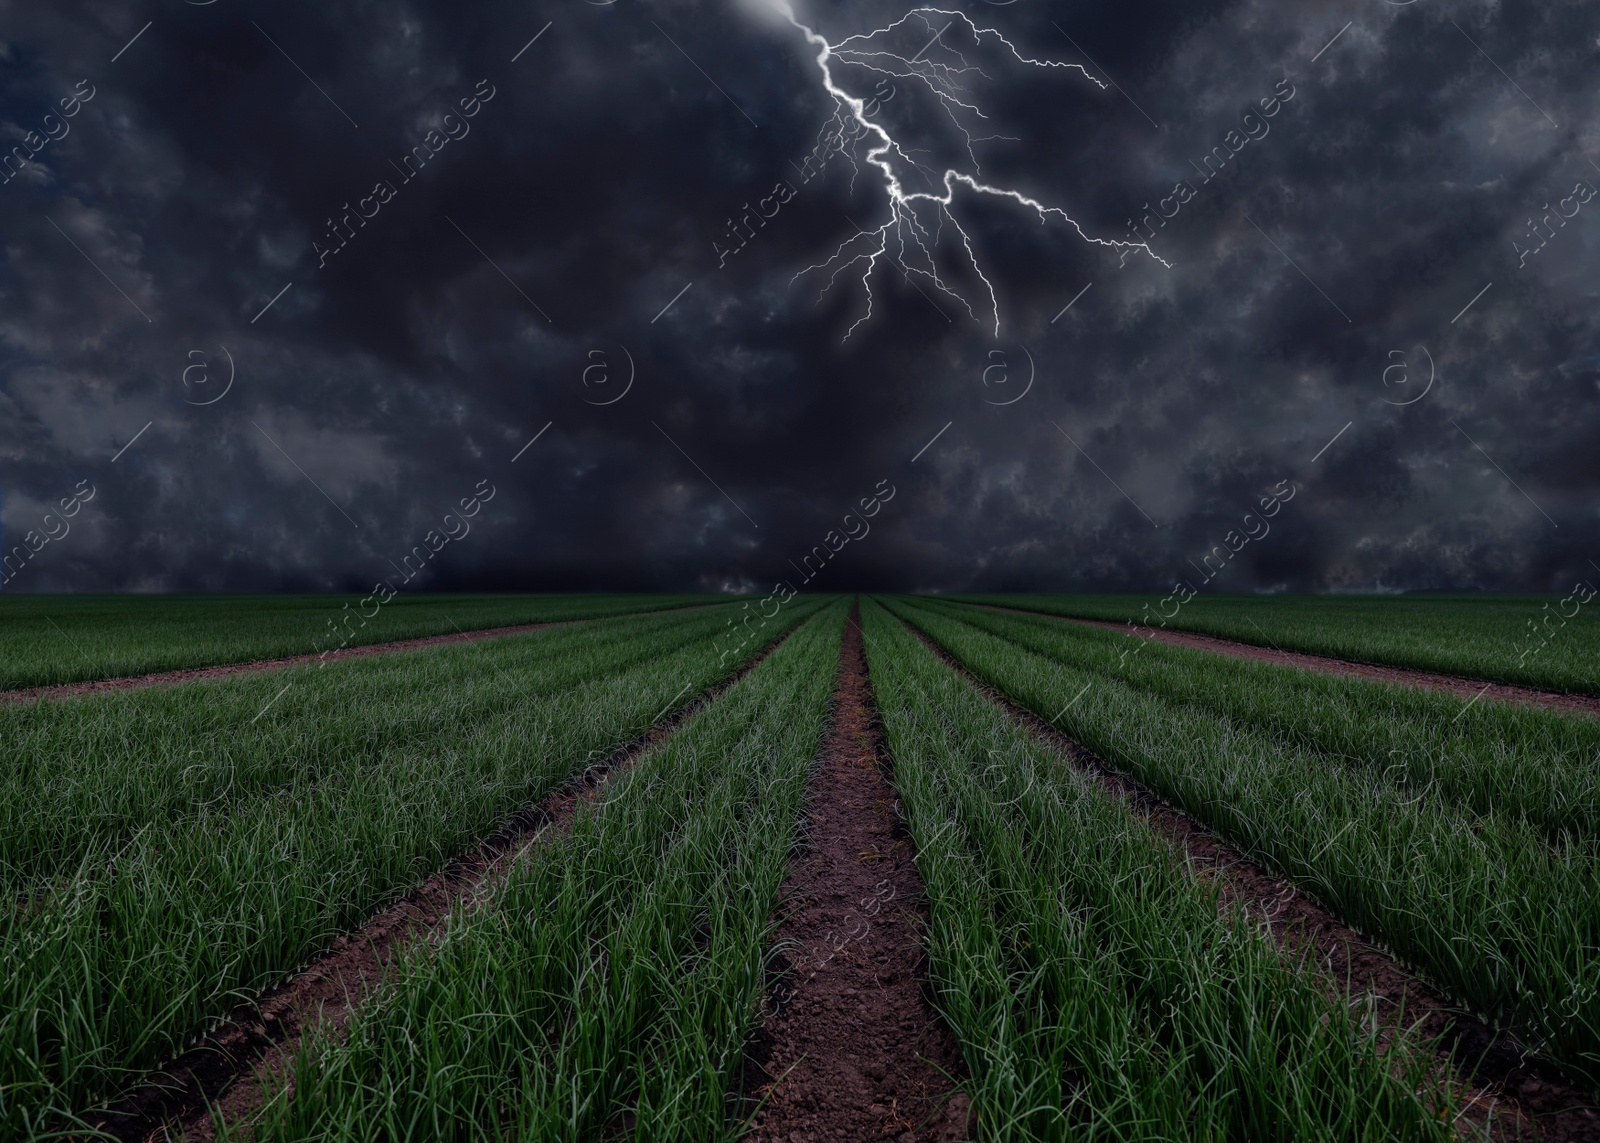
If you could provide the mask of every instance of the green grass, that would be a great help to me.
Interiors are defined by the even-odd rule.
[[[1428,1045],[1381,1034],[1365,1002],[1349,1007],[1317,973],[1281,956],[1270,939],[1237,913],[1219,913],[1217,894],[1124,803],[1063,764],[874,604],[864,614],[873,684],[930,903],[932,972],[942,1009],[958,1035],[969,1071],[981,1140],[1451,1140],[1452,1096],[1439,1086]]]
[[[322,947],[592,761],[602,758],[739,665],[720,663],[715,639],[735,610],[731,607],[611,619],[480,642],[142,691],[0,708],[0,738],[10,747],[0,766],[0,877],[12,906],[0,920],[0,1137],[27,1137],[110,1095],[183,1046],[204,1022],[287,975]],[[822,604],[799,601],[762,633],[773,638]]]
[[[1147,640],[1040,616],[1021,615],[926,599],[928,609],[958,618],[1036,652],[1117,679],[1170,700],[1267,733],[1286,747],[1314,751],[1332,763],[1369,769],[1410,793],[1423,793],[1477,813],[1518,816],[1554,836],[1564,832],[1581,838],[1600,835],[1600,718],[1485,700],[1467,704],[1453,695],[1406,686],[1305,671]]]
[[[948,598],[1121,623],[1129,620],[1154,627],[1166,626],[1290,650],[1584,694],[1600,694],[1600,599],[1583,606],[1572,596],[1512,595],[1362,596],[1198,595],[1180,607],[1176,598],[1157,595],[956,595]],[[1600,586],[1600,573],[1587,581]],[[1177,614],[1163,622],[1162,612]],[[1574,599],[1562,609],[1562,598]]]
[[[1345,765],[1228,718],[1145,691],[1078,662],[1070,641],[1063,641],[1059,657],[1045,657],[950,614],[948,608],[893,599],[889,607],[909,619],[985,681],[1225,837],[1260,862],[1289,878],[1356,927],[1375,936],[1485,1018],[1510,1024],[1527,1043],[1591,1089],[1600,1090],[1600,845],[1593,836],[1551,838],[1522,817],[1498,811],[1480,814],[1437,797],[1430,789],[1408,789],[1369,765]]]
[[[844,606],[833,604],[718,700],[640,758],[594,806],[579,811],[570,835],[530,848],[485,904],[456,911],[438,948],[414,947],[381,993],[359,1012],[347,1040],[315,1039],[296,1060],[292,1085],[245,1134],[255,1140],[472,1140],[499,1138],[575,1141],[611,1137],[702,1142],[732,1135],[728,1092],[737,1084],[745,1039],[758,1013],[769,921],[786,868],[804,787],[820,745],[836,666]]]
[[[0,595],[0,690],[5,690],[315,653],[337,647],[347,639],[350,646],[504,626],[590,618],[721,602],[727,597],[679,595],[399,595],[380,607],[358,595],[217,595],[111,596]]]

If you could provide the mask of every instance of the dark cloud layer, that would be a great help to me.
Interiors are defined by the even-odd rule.
[[[496,493],[417,585],[444,588],[764,588],[831,544],[843,547],[810,586],[924,589],[1162,588],[1191,570],[1285,480],[1295,493],[1213,582],[1215,590],[1555,589],[1594,569],[1600,381],[1596,202],[1573,190],[1600,185],[1593,85],[1600,21],[1594,5],[1434,2],[973,4],[936,12],[886,4],[797,3],[797,16],[835,44],[888,27],[868,45],[919,63],[883,75],[835,58],[832,74],[905,148],[894,169],[910,191],[930,191],[947,165],[1069,215],[960,187],[948,226],[929,234],[945,286],[881,260],[864,287],[860,273],[810,269],[890,218],[885,184],[861,139],[811,172],[836,110],[807,41],[764,0],[442,4],[166,0],[141,7],[0,2],[1,133],[15,173],[0,189],[0,516],[9,552],[86,479],[96,492],[6,585],[7,590],[224,590],[369,587],[485,480]],[[959,102],[939,98],[913,71],[959,81]],[[869,521],[844,515],[892,486]]]

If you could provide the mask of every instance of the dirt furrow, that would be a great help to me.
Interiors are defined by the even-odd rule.
[[[1138,637],[1151,638],[1164,643],[1331,674],[1354,676],[1377,681],[1449,692],[1467,700],[1483,699],[1548,707],[1600,716],[1600,696],[1560,693],[1519,685],[1493,682],[1414,669],[1365,663],[1316,654],[1281,650],[1277,648],[1191,632],[1146,627],[1130,628],[1127,624],[1067,616],[985,604],[969,604],[987,609],[1050,619],[1127,633],[1136,630]]]
[[[857,606],[853,606],[844,637],[832,722],[805,809],[805,848],[793,864],[783,890],[784,917],[776,933],[786,961],[764,1004],[765,1021],[748,1056],[746,1088],[766,1101],[754,1120],[756,1140],[789,1143],[886,1139],[951,1142],[966,1138],[970,1102],[951,1079],[964,1073],[955,1040],[926,999],[926,962],[918,939],[927,915],[910,837],[899,819],[868,680]]]
[[[313,1025],[329,1024],[342,1032],[352,1012],[380,981],[386,968],[407,945],[440,937],[455,905],[484,898],[527,848],[567,831],[580,804],[597,798],[611,779],[626,771],[638,757],[730,688],[784,643],[792,632],[785,634],[720,683],[580,775],[539,804],[525,810],[473,850],[454,859],[394,905],[383,910],[357,930],[336,939],[327,951],[290,979],[238,1008],[196,1045],[154,1073],[128,1095],[85,1119],[104,1137],[141,1143],[172,1139],[207,1142],[215,1137],[210,1107],[216,1106],[229,1124],[246,1120],[270,1096],[272,1079],[282,1074]]]
[[[317,653],[280,658],[185,669],[141,675],[92,680],[0,692],[0,703],[63,698],[103,692],[136,689],[280,669],[318,662],[320,657]],[[479,630],[353,647],[331,652],[328,661],[407,651],[441,644],[465,642],[542,630],[557,623],[541,623]]]
[[[1529,1058],[1524,1047],[1503,1030],[1497,1030],[1455,1004],[1384,951],[1292,885],[1247,858],[1200,823],[1117,770],[1040,718],[983,682],[914,625],[905,624],[924,645],[1072,765],[1136,807],[1154,829],[1180,847],[1203,876],[1217,879],[1224,908],[1236,908],[1267,928],[1281,949],[1320,967],[1331,985],[1354,998],[1372,994],[1382,1020],[1417,1028],[1424,1037],[1439,1037],[1470,1097],[1466,1118],[1482,1122],[1493,1112],[1497,1139],[1538,1139],[1545,1143],[1600,1140],[1600,1111],[1593,1100],[1545,1062]]]
[[[216,665],[140,675],[81,681],[0,692],[0,703],[74,697],[80,695],[165,685],[273,670],[319,662],[323,658],[318,653]],[[345,648],[327,653],[327,662],[413,650],[432,646],[473,641],[534,632],[551,627],[593,621],[586,618],[473,630]],[[716,604],[665,609],[661,612],[636,612],[629,615],[658,615],[668,611],[693,611]],[[618,618],[622,616],[601,616],[596,618]]]

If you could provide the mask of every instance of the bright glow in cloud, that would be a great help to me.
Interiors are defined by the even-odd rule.
[[[831,269],[825,293],[842,274],[860,265],[867,310],[847,330],[845,339],[872,315],[872,274],[882,259],[908,275],[917,274],[962,306],[974,320],[981,320],[971,301],[941,273],[936,255],[946,226],[952,228],[967,264],[989,297],[984,319],[992,317],[995,335],[999,335],[1001,319],[994,287],[982,268],[968,231],[961,225],[954,208],[958,188],[1011,200],[1038,215],[1042,226],[1055,217],[1089,243],[1115,249],[1137,248],[1167,266],[1146,244],[1090,237],[1063,209],[1044,204],[1012,188],[985,183],[973,145],[995,135],[973,136],[964,120],[979,121],[989,118],[966,95],[964,77],[984,73],[943,40],[959,24],[980,45],[1002,45],[1013,61],[1026,67],[1075,70],[1104,89],[1105,85],[1077,65],[1026,57],[1000,32],[977,25],[964,13],[928,7],[914,9],[892,24],[833,43],[799,20],[788,0],[769,0],[771,7],[797,29],[816,50],[815,60],[825,88],[836,104],[835,115],[822,134],[857,130],[873,138],[863,160],[879,173],[888,199],[888,215],[881,224],[845,240],[827,260],[809,267],[795,276]],[[887,127],[868,119],[867,99],[850,94],[835,75],[834,62],[860,67],[875,76],[908,82],[931,93],[961,136],[969,167],[936,170],[912,157],[918,149],[906,147]],[[924,48],[909,57],[888,44],[913,17],[922,20],[931,36]],[[895,166],[897,160],[926,179],[932,190],[908,190]]]

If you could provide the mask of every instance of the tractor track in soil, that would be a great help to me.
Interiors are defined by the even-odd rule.
[[[598,798],[612,779],[626,772],[639,757],[751,672],[793,634],[792,629],[685,706],[568,782],[537,805],[525,809],[479,845],[458,857],[357,929],[336,939],[327,950],[284,982],[237,1008],[194,1046],[149,1075],[139,1086],[105,1107],[82,1117],[97,1137],[128,1143],[157,1143],[164,1140],[209,1141],[215,1138],[213,1106],[230,1125],[245,1121],[265,1103],[313,1026],[331,1026],[341,1035],[356,1007],[380,984],[386,969],[405,948],[440,937],[456,904],[485,898],[525,850],[568,830],[580,805]]]
[[[1150,826],[1186,854],[1198,872],[1218,881],[1223,907],[1239,909],[1266,926],[1283,953],[1317,966],[1332,987],[1350,996],[1374,995],[1380,1017],[1397,1026],[1401,1020],[1427,1038],[1438,1037],[1453,1058],[1448,1062],[1467,1089],[1470,1104],[1463,1115],[1481,1125],[1495,1112],[1495,1139],[1536,1139],[1544,1143],[1591,1143],[1600,1137],[1600,1110],[1593,1099],[1544,1061],[1529,1058],[1524,1047],[1505,1031],[1495,1029],[1450,1000],[1363,935],[1282,878],[1253,862],[1202,824],[1113,767],[1033,713],[986,684],[913,624],[900,620],[927,648],[1074,768],[1090,776],[1141,813]]]
[[[783,966],[762,1004],[764,1020],[747,1055],[745,1090],[765,1100],[754,1119],[753,1139],[773,1143],[857,1143],[878,1139],[947,1143],[967,1138],[970,1102],[957,1086],[964,1071],[956,1040],[927,999],[926,955],[918,938],[927,925],[925,890],[915,866],[913,843],[900,818],[867,670],[856,602],[845,628],[830,727],[808,789],[801,851],[793,860],[782,891],[777,937]]]
[[[1153,639],[1168,644],[1301,669],[1446,692],[1468,700],[1486,698],[1505,703],[1539,706],[1600,717],[1600,696],[1557,692],[1519,685],[1387,665],[1373,664],[1306,652],[1286,651],[1273,647],[1193,632],[1145,627],[1136,629],[1137,637]],[[1058,620],[1063,622],[1129,633],[1129,625],[988,604],[967,604],[984,609]]]

